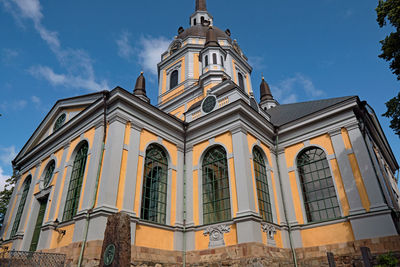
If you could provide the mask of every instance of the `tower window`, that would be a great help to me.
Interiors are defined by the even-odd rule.
[[[223,68],[224,66],[224,60],[222,56],[221,57],[221,64]]]
[[[229,187],[228,171],[226,151],[222,146],[215,146],[208,151],[204,157],[202,165],[202,185],[203,193],[202,191],[203,207],[203,223],[208,224],[231,220],[230,194]]]
[[[205,20],[204,16],[201,16],[201,24],[203,24]]]
[[[253,150],[253,159],[254,171],[256,183],[258,199],[259,212],[264,221],[272,222],[272,212],[270,198],[268,182],[266,171],[266,166],[264,158],[262,153],[259,148],[255,147]]]
[[[309,222],[315,222],[333,219],[340,217],[340,209],[328,162],[324,151],[316,147],[312,147],[303,151],[297,158],[297,166],[304,199],[307,218]]]
[[[217,57],[216,53],[211,54],[213,55],[213,64],[217,64]]]
[[[84,175],[87,157],[88,149],[88,145],[86,141],[79,149],[75,157],[73,165],[72,170],[66,201],[63,216],[63,221],[67,221],[72,219],[76,215],[80,198],[81,189]]]
[[[238,73],[238,77],[239,87],[244,91],[245,88],[243,75],[240,73]]]
[[[194,23],[192,24],[196,25],[197,24],[196,19],[194,19]]]
[[[14,221],[13,227],[11,233],[11,237],[15,236],[18,230],[20,222],[24,208],[27,196],[30,186],[32,177],[30,176],[25,180],[23,190],[21,197],[16,215]]]
[[[142,194],[141,219],[150,221],[162,224],[166,224],[166,214],[167,190],[168,160],[164,151],[159,145],[151,144],[146,151],[145,164]]]
[[[208,63],[208,57],[206,54],[205,59],[205,66],[208,66],[209,61]]]
[[[177,86],[178,84],[178,77],[179,75],[178,70],[175,70],[171,73],[170,78],[170,89],[171,89]]]

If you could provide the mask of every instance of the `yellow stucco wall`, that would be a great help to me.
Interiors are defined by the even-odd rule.
[[[137,225],[136,228],[135,241],[135,245],[137,246],[153,248],[167,250],[174,250],[174,232],[166,230],[148,226],[141,225]]]
[[[199,193],[198,189],[202,179],[199,175],[199,170],[194,170],[192,175],[193,183],[193,217],[195,225],[199,225],[199,205],[202,205],[199,202]],[[229,158],[227,164],[228,162],[229,172],[230,186],[232,198],[231,200],[233,216],[235,217],[238,210],[237,194],[236,185],[236,178],[234,168],[234,158]],[[201,159],[202,153],[206,152],[207,147],[210,145],[208,141],[204,141],[193,146],[193,153],[192,162],[193,166],[198,166],[199,169],[201,169]],[[222,144],[226,149],[227,154],[231,154],[233,152],[232,137],[230,132],[227,132],[217,136],[214,139],[216,144]]]
[[[283,248],[282,234],[280,230],[276,230],[276,234],[274,236],[274,240],[276,244],[276,247],[281,248]],[[267,234],[266,232],[262,232],[262,242],[266,245],[268,245]]]
[[[356,184],[356,186],[360,196],[362,204],[365,210],[368,211],[370,210],[370,202],[360,170],[357,160],[354,153],[349,153],[348,156],[352,170]],[[342,138],[346,149],[352,149],[352,146],[350,138],[348,132],[346,128],[342,128],[341,131]]]
[[[117,196],[116,205],[119,211],[122,209],[123,200],[124,196],[125,183],[126,175],[126,171],[128,154],[128,150],[124,149],[123,148],[122,154],[120,171],[118,187],[118,192]],[[125,146],[129,146],[130,139],[131,123],[127,122],[125,127],[124,140],[124,144]]]
[[[51,236],[51,241],[49,249],[52,249],[61,247],[66,246],[72,243],[73,236],[74,230],[75,225],[73,224],[70,225],[58,228],[58,229],[67,231],[66,232],[65,235],[63,235],[55,231],[52,231]]]
[[[346,217],[349,213],[349,205],[346,193],[345,192],[341,173],[340,172],[337,160],[332,158],[330,161],[331,170],[333,174],[333,178],[335,182],[337,191],[337,195],[341,205],[343,214]],[[303,204],[300,200],[300,196],[301,192],[299,192],[298,188],[298,179],[296,176],[295,171],[290,171],[289,176],[293,198],[296,216],[297,221],[301,224],[305,223],[304,222],[304,215],[301,208]],[[310,140],[310,145],[316,145],[322,147],[327,151],[327,155],[334,155],[334,150],[330,136],[328,134],[324,134],[311,139]],[[292,168],[295,161],[295,157],[300,150],[304,148],[304,143],[299,143],[285,148],[285,153],[287,168]],[[349,159],[352,166],[353,172],[356,177],[357,175],[358,164],[357,166],[355,162],[351,163],[351,155]],[[351,148],[350,140],[345,140],[346,137],[344,137],[345,146]],[[359,184],[358,187],[362,188],[363,184]],[[358,181],[362,181],[361,177]]]
[[[339,223],[330,225],[317,227],[309,229],[302,230],[300,231],[302,239],[303,245],[304,247],[321,246],[331,244],[339,243],[343,243],[355,240],[351,225],[349,222]]]

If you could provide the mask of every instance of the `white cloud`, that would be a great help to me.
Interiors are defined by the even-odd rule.
[[[8,165],[10,165],[12,160],[16,157],[17,154],[15,146],[12,146],[8,147],[0,147],[0,160],[3,164]]]
[[[36,104],[40,104],[41,103],[41,99],[40,98],[36,96],[32,96],[31,98],[32,102]]]
[[[145,36],[140,38],[140,44],[139,61],[144,71],[149,71],[152,75],[157,75],[157,65],[161,60],[161,54],[167,50],[169,45],[171,41],[164,37],[159,37]]]
[[[66,73],[56,74],[50,67],[44,66],[34,66],[28,71],[36,77],[44,78],[52,84],[57,85],[94,91],[108,89],[107,81],[103,80],[99,81],[96,77],[93,66],[93,61],[89,55],[84,51],[79,49],[63,48],[59,39],[57,32],[48,30],[42,23],[42,19],[44,18],[39,0],[0,0],[7,11],[13,15],[17,22],[21,22],[24,18],[32,21],[35,29],[46,43],[57,58],[60,64],[66,71]]]
[[[7,111],[11,111],[9,110],[15,111],[19,111],[25,108],[27,104],[27,101],[23,99],[19,100],[3,102],[0,105],[0,110]]]
[[[9,63],[17,57],[18,57],[19,54],[17,50],[7,48],[3,48],[1,54],[2,62],[7,64]]]
[[[3,169],[2,168],[1,166],[0,169],[0,191],[2,191],[4,189],[6,182],[7,179],[11,177],[11,175],[9,175],[5,174]]]
[[[39,66],[34,66],[29,69],[29,72],[34,76],[38,78],[42,78],[46,80],[53,85],[58,86],[62,86],[72,88],[84,89],[92,91],[106,90],[105,89],[109,88],[109,87],[106,81],[102,81],[99,83],[94,79],[93,74],[90,74],[89,77],[83,77],[78,75],[76,76],[72,75],[58,74],[53,71],[50,67],[38,65]]]
[[[118,48],[118,55],[122,58],[126,59],[127,60],[131,59],[134,53],[134,49],[131,45],[129,41],[129,39],[131,35],[129,32],[125,31],[121,33],[120,37],[116,41]]]
[[[291,103],[296,102],[299,98],[300,95],[303,99],[305,97],[309,99],[314,99],[320,97],[324,95],[323,91],[317,89],[311,79],[307,77],[300,73],[298,73],[293,76],[281,81],[278,85],[271,85],[272,93],[276,99],[283,104]]]
[[[255,69],[264,69],[266,67],[264,57],[260,56],[249,56],[248,63]]]

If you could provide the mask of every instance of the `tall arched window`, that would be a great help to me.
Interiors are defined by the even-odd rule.
[[[239,87],[244,91],[245,88],[243,75],[240,73],[238,73],[238,77]]]
[[[142,219],[162,224],[166,224],[166,214],[167,192],[168,161],[165,151],[158,145],[153,144],[147,148],[145,160],[143,184],[142,195],[141,218]]]
[[[225,149],[221,146],[216,146],[212,148],[205,154],[202,165],[202,181],[203,213],[203,224],[209,224],[230,220],[231,216],[230,195],[228,174],[227,157]]]
[[[209,64],[208,60],[208,56],[206,54],[205,59],[205,66],[208,66]]]
[[[85,169],[87,157],[88,149],[88,145],[86,141],[79,149],[75,157],[73,165],[72,170],[65,206],[63,216],[63,221],[71,220],[77,213],[81,190]]]
[[[14,221],[13,227],[11,232],[11,236],[15,236],[16,232],[17,233],[20,222],[24,208],[26,201],[27,196],[29,191],[30,186],[32,177],[29,175],[30,176],[26,178],[23,189],[18,208]]]
[[[311,222],[323,221],[340,217],[340,209],[328,162],[325,155],[324,150],[314,147],[302,151],[298,156],[297,161],[297,166],[304,198],[306,212],[308,221]]]
[[[269,190],[268,181],[266,170],[266,166],[264,158],[262,153],[258,147],[254,147],[253,152],[253,156],[254,172],[256,183],[258,199],[259,212],[264,221],[272,222],[273,221],[271,205],[270,198]]]
[[[214,53],[212,54],[213,58],[213,64],[217,64],[217,57],[216,53]]]
[[[171,73],[170,78],[170,89],[172,89],[178,85],[178,77],[179,75],[178,70],[175,70]]]
[[[224,60],[222,56],[221,57],[221,64],[223,68],[224,66]]]
[[[46,169],[46,171],[45,176],[43,182],[44,187],[47,187],[49,184],[54,172],[55,166],[55,162],[53,159],[48,165]]]

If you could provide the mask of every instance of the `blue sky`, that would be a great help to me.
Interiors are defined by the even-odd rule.
[[[177,33],[179,26],[188,27],[189,17],[194,12],[194,0],[110,1],[103,0],[79,1],[0,0],[0,114],[0,182],[12,172],[10,161],[22,147],[53,105],[59,99],[119,86],[132,91],[137,76],[143,69],[147,80],[147,90],[153,104],[156,103],[157,86],[156,65],[162,52]],[[374,108],[395,154],[400,159],[400,140],[388,126],[390,121],[379,116],[385,112],[385,102],[398,93],[399,83],[389,69],[387,63],[377,57],[380,52],[379,42],[391,29],[381,29],[377,26],[375,8],[378,1],[352,0],[318,0],[300,1],[290,0],[276,1],[254,0],[245,1],[233,0],[208,0],[208,10],[214,17],[215,25],[223,30],[229,28],[254,68],[252,76],[253,88],[258,99],[258,88],[262,73],[271,86],[274,96],[282,103],[287,103],[350,95],[358,95]]]

